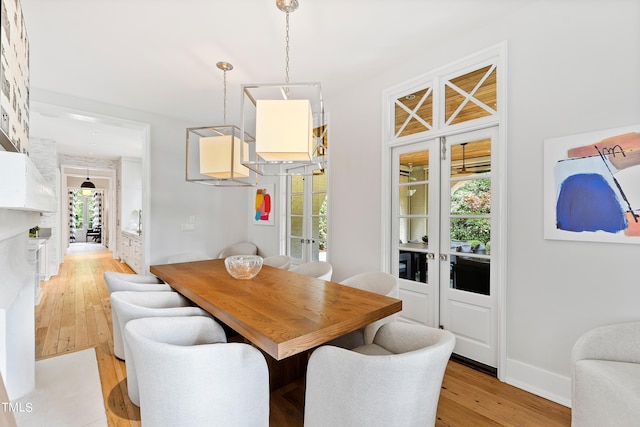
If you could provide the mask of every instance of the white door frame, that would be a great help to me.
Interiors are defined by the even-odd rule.
[[[149,255],[151,230],[150,211],[150,187],[151,183],[150,172],[150,124],[100,114],[51,104],[47,106],[54,111],[70,112],[93,119],[97,122],[105,122],[109,124],[120,123],[124,126],[136,126],[142,131],[142,208],[143,212],[142,225],[144,231],[142,236],[143,242],[143,271],[148,274],[150,266]],[[68,195],[67,176],[76,176],[64,173],[65,167],[70,168],[111,171],[107,176],[102,178],[109,180],[108,192],[110,210],[109,223],[109,243],[114,259],[119,258],[118,252],[120,247],[119,231],[120,227],[119,220],[119,206],[117,199],[120,184],[116,178],[116,169],[89,166],[82,156],[60,165],[61,197],[61,217],[59,221],[61,230],[65,230],[64,238],[60,242],[60,254],[66,253],[69,241],[68,224]]]
[[[496,310],[497,324],[495,333],[497,337],[497,375],[500,380],[504,380],[507,359],[506,348],[506,324],[507,236],[508,226],[507,197],[507,93],[506,89],[507,61],[507,43],[503,42],[477,53],[383,91],[382,96],[382,121],[381,125],[382,139],[381,149],[382,153],[382,169],[381,198],[383,205],[381,223],[381,229],[383,253],[382,258],[385,271],[391,272],[393,247],[391,223],[393,219],[391,210],[392,202],[392,148],[422,140],[498,125],[498,140],[496,146],[498,152],[493,167],[495,171],[492,178],[500,181],[499,192],[499,201],[495,208],[497,216],[502,219],[499,225],[497,242],[492,242],[496,295]],[[467,67],[490,57],[495,57],[499,68],[498,81],[498,103],[500,107],[497,116],[491,120],[478,120],[452,126],[447,129],[434,129],[429,131],[427,136],[422,134],[399,138],[394,137],[393,101],[397,96],[410,93],[417,88],[424,87],[425,81],[432,81],[451,71]]]
[[[83,175],[68,172],[68,169],[80,169],[88,167],[81,165],[79,166],[66,163],[60,165],[61,176],[61,185],[62,189],[61,194],[62,207],[60,224],[61,230],[61,240],[60,244],[61,254],[65,254],[69,246],[69,220],[68,193],[71,188],[67,184],[67,178],[71,177],[82,178],[87,178]],[[108,202],[111,209],[107,224],[109,236],[108,241],[111,246],[109,249],[113,251],[114,260],[117,256],[117,249],[113,247],[116,242],[116,213],[111,211],[116,207],[115,201],[116,197],[115,170],[101,167],[89,167],[94,171],[100,171],[106,175],[100,176],[99,179],[108,180],[108,188],[102,190],[106,200],[107,196],[109,201],[104,200],[103,204]]]

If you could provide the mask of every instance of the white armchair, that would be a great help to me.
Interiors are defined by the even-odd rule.
[[[128,344],[123,338],[125,325],[133,319],[149,317],[205,316],[211,316],[207,312],[198,307],[191,306],[191,302],[176,292],[113,292],[111,296],[112,311],[117,314],[118,323],[113,325],[114,345],[114,356],[126,361],[126,366],[128,381],[127,385],[129,397],[134,404],[139,405],[138,389],[135,372],[136,368],[134,363],[127,360],[128,352]]]
[[[583,334],[575,344],[572,353],[572,427],[635,426],[640,424],[640,322],[632,322],[598,327]]]
[[[224,343],[224,335],[212,319],[201,317],[185,317],[181,318],[149,318],[133,320],[126,325],[125,334],[133,359],[138,367],[137,372],[140,390],[141,424],[157,427],[190,426],[228,426],[265,427],[269,425],[269,375],[266,361],[261,352],[248,344],[238,343]]]
[[[248,242],[240,242],[226,247],[219,253],[218,258],[225,258],[229,256],[236,255],[257,255],[258,249],[256,245],[252,243]]]
[[[290,271],[323,280],[330,281],[332,277],[332,266],[330,263],[322,261],[314,261],[312,262],[305,263],[298,266],[290,269]]]
[[[339,426],[343,427],[434,426],[441,386],[447,363],[455,345],[455,336],[450,332],[420,325],[397,322],[384,324],[378,331],[373,343],[351,350],[330,346],[321,346],[312,353],[308,365],[307,373],[304,422],[306,427]]]
[[[213,258],[203,253],[197,252],[189,252],[183,253],[173,255],[167,258],[167,264],[180,263],[199,261],[208,260],[214,259]]]
[[[395,298],[398,298],[399,292],[399,287],[398,280],[393,276],[384,272],[366,272],[355,275],[339,283],[352,287]],[[360,329],[347,334],[329,342],[327,344],[350,349],[367,344],[371,344],[377,331],[383,324],[397,320],[397,314],[395,314],[372,323]]]
[[[176,292],[146,292],[122,291],[120,292],[113,292],[110,297],[112,308],[112,318],[114,338],[114,355],[120,359],[125,360],[124,347],[122,337],[122,332],[127,322],[135,318],[144,317],[188,315],[210,315],[199,307],[192,306],[191,302]],[[115,311],[117,323],[113,321],[113,314]]]
[[[108,288],[109,293],[128,291],[147,292],[173,291],[171,287],[156,277],[144,275],[123,273],[119,272],[104,272],[103,276]],[[122,336],[119,324],[118,314],[113,308],[111,314],[114,343],[114,353],[119,359],[124,359],[124,349],[122,345]]]
[[[267,265],[286,270],[289,268],[291,261],[291,257],[284,255],[272,255],[274,256],[265,257],[263,260],[263,265]]]
[[[171,287],[156,277],[147,275],[132,274],[117,272],[104,272],[103,276],[108,288],[109,293],[120,291],[170,291]]]

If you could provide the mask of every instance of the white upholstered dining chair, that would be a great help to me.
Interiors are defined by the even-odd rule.
[[[355,275],[340,282],[341,284],[360,289],[395,298],[399,297],[399,287],[398,280],[394,276],[384,272],[378,271],[373,272],[366,272]],[[398,315],[395,314],[379,320],[357,330],[330,341],[327,344],[350,349],[367,344],[371,344],[377,331],[383,324],[397,320]]]
[[[126,324],[133,319],[149,317],[205,316],[210,317],[209,313],[198,307],[192,306],[190,301],[176,292],[113,292],[110,297],[113,312],[117,313],[117,324],[113,323],[114,347],[114,355],[126,362],[128,382],[127,386],[130,399],[134,404],[139,405],[138,390],[135,372],[136,368],[134,363],[127,360],[128,346],[123,334]]]
[[[291,262],[291,257],[284,255],[272,255],[274,256],[265,257],[263,260],[263,265],[267,265],[286,270],[290,268],[289,267]]]
[[[435,425],[437,407],[443,378],[447,363],[455,345],[455,336],[450,332],[421,325],[398,322],[384,324],[378,331],[373,343],[350,350],[328,345],[317,348],[311,355],[307,368],[304,420],[305,427],[339,426],[344,427],[386,427],[390,426],[419,427]]]
[[[167,291],[171,290],[171,287],[155,276],[147,275],[133,274],[117,272],[104,272],[103,277],[108,287],[109,293],[120,291]]]
[[[313,277],[324,280],[330,281],[332,276],[332,266],[330,263],[323,261],[313,261],[306,263],[302,264],[296,267],[291,268],[290,271],[308,276]]]
[[[104,272],[103,276],[108,288],[109,293],[129,291],[142,292],[156,292],[173,291],[170,286],[154,276],[142,275],[117,272]],[[122,344],[122,334],[119,326],[118,313],[112,309],[111,316],[113,332],[114,353],[119,359],[124,359],[124,348]]]
[[[126,325],[125,334],[133,360],[136,364],[139,386],[141,418],[142,425],[158,427],[189,426],[215,426],[267,427],[269,423],[269,375],[266,361],[261,352],[250,345],[242,343],[225,343],[224,332],[211,318],[197,317],[175,318],[146,318],[134,320]]]
[[[190,262],[208,260],[214,259],[213,258],[203,253],[199,252],[189,252],[183,253],[173,255],[168,257],[167,264]]]
[[[229,256],[236,255],[257,255],[258,249],[256,245],[252,243],[248,242],[241,242],[226,247],[219,253],[218,258],[225,258]]]

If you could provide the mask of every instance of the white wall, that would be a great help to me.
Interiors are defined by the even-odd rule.
[[[247,223],[245,214],[248,207],[248,196],[247,189],[216,187],[185,182],[185,124],[166,121],[156,128],[152,124],[151,177],[151,205],[149,210],[152,221],[151,238],[151,264],[166,262],[166,258],[171,255],[188,252],[203,252],[215,258],[223,247],[247,239]],[[195,217],[195,231],[181,232],[180,225],[188,223],[191,216]],[[159,145],[155,143],[159,138],[163,141]]]
[[[325,88],[326,106],[332,117],[329,231],[330,260],[334,266],[334,279],[340,280],[357,272],[382,268],[381,219],[381,92],[385,89],[505,40],[508,45],[508,212],[507,333],[507,372],[502,373],[508,382],[565,404],[570,402],[570,351],[580,334],[597,325],[639,319],[640,284],[634,265],[640,257],[640,246],[552,241],[543,240],[543,140],[547,138],[640,123],[640,24],[640,3],[632,0],[596,1],[535,1],[513,14],[499,17],[485,27],[440,41],[424,40],[424,49],[416,48],[414,57],[375,77],[362,76],[361,84],[347,88]]]

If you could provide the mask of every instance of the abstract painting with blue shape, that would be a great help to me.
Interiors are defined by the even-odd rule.
[[[545,159],[544,236],[548,239],[640,244],[640,124],[621,128],[604,130],[549,139],[545,140]]]
[[[625,210],[619,202],[615,192],[604,177],[599,174],[576,174],[568,177],[561,184],[556,206],[556,225],[559,229],[576,232],[589,231],[603,231],[615,233],[626,229],[628,224],[625,215]]]

